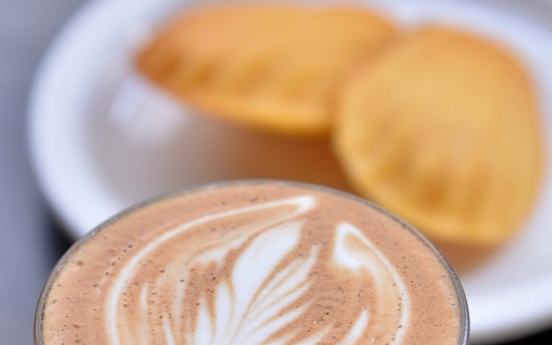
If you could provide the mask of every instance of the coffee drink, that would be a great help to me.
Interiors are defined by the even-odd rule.
[[[39,302],[36,324],[36,343],[40,345],[67,344],[121,345],[138,344],[252,345],[271,344],[467,344],[467,309],[463,293],[457,278],[441,255],[414,230],[386,212],[358,198],[335,191],[301,184],[270,181],[247,181],[217,184],[169,196],[136,207],[109,221],[80,241],[62,258],[49,278]]]

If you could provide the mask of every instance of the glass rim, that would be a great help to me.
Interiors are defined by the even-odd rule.
[[[450,263],[439,249],[420,231],[397,215],[378,205],[366,199],[348,192],[329,187],[310,183],[286,180],[266,179],[238,179],[234,180],[219,181],[194,185],[180,190],[159,195],[134,204],[118,212],[93,228],[75,242],[58,260],[48,275],[40,293],[35,313],[34,324],[34,345],[44,345],[42,334],[43,326],[44,309],[49,292],[57,276],[73,253],[82,245],[115,222],[153,204],[181,196],[217,188],[248,185],[277,184],[317,191],[345,198],[358,202],[367,206],[397,223],[404,229],[410,232],[436,256],[447,272],[449,278],[453,284],[459,306],[459,317],[460,323],[458,339],[458,345],[468,345],[470,328],[469,310],[466,296],[461,281]]]

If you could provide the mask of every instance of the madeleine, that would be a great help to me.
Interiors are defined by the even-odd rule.
[[[141,51],[137,59],[138,69],[151,80],[202,112],[225,120],[277,133],[319,136],[328,135],[332,120],[331,97],[334,86],[351,65],[364,58],[384,42],[397,36],[397,31],[387,19],[358,8],[334,8],[282,5],[241,5],[209,7],[185,13],[159,32],[155,38]]]
[[[509,53],[484,39],[448,28],[426,27],[399,40],[355,70],[340,91],[337,121],[333,141],[335,150],[351,183],[358,192],[405,218],[433,239],[462,245],[495,246],[509,239],[520,227],[532,209],[543,173],[543,141],[536,98],[526,71]]]

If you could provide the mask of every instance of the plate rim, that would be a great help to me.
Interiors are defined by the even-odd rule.
[[[96,19],[112,9],[125,3],[139,6],[153,2],[149,0],[124,0],[117,2],[106,0],[93,0],[85,3],[66,21],[48,47],[39,64],[33,80],[28,101],[27,115],[28,121],[27,127],[28,147],[32,168],[40,190],[47,203],[62,225],[62,229],[74,240],[84,234],[83,229],[92,229],[95,225],[85,226],[83,221],[74,215],[68,214],[66,206],[67,202],[55,189],[49,177],[51,167],[46,167],[42,155],[38,134],[41,129],[37,120],[43,113],[41,107],[44,102],[46,91],[51,85],[51,77],[59,69],[58,62],[61,56],[74,49],[74,40],[77,35],[99,21]],[[472,340],[478,343],[485,343],[515,339],[543,329],[552,325],[552,299],[547,303],[540,303],[541,311],[537,314],[525,315],[526,319],[516,322],[511,318],[507,324],[495,323],[485,330],[478,330],[472,323]],[[496,6],[488,4],[478,4],[469,2],[420,0],[417,2],[442,6],[447,6],[451,4],[457,4],[464,7],[483,9],[487,11],[499,12],[504,17],[514,18],[518,23],[529,24],[536,24],[520,16],[516,16]],[[552,278],[542,279],[538,288],[543,288],[547,291],[552,290]],[[530,292],[534,290],[534,285],[521,284]],[[546,32],[548,36],[552,37],[552,32]],[[473,334],[473,330],[477,330],[479,334]],[[396,4],[399,0],[393,0]]]

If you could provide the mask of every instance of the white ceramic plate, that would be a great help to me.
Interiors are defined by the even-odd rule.
[[[266,136],[196,116],[151,86],[133,72],[132,57],[137,48],[150,34],[156,25],[176,8],[187,6],[176,0],[100,0],[91,2],[75,15],[55,41],[44,60],[37,77],[30,104],[30,147],[39,181],[49,202],[72,236],[77,238],[105,219],[137,201],[199,183],[238,178],[271,178],[297,180],[346,189],[346,185],[326,143],[293,140]],[[527,227],[512,244],[490,255],[445,252],[458,267],[471,266],[459,271],[470,305],[473,343],[489,343],[519,337],[552,325],[552,252],[549,245],[552,240],[552,214],[545,211],[552,208],[551,171],[550,167],[541,200]],[[552,34],[540,26],[492,8],[462,2],[440,1],[392,1],[368,2],[406,26],[429,22],[442,22],[465,28],[493,38],[515,52],[533,74],[540,93],[548,142],[548,154],[552,153]]]

